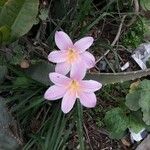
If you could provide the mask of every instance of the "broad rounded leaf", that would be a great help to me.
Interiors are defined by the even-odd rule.
[[[130,128],[133,132],[137,133],[141,131],[145,126],[144,122],[141,120],[139,119],[141,119],[136,111],[136,115],[134,114],[130,114],[129,119],[129,124],[128,128]]]
[[[150,1],[148,0],[140,0],[140,4],[142,8],[146,11],[150,10]]]
[[[36,21],[36,17],[38,13],[39,0],[9,0],[5,1],[3,0],[3,1],[0,11],[0,27],[3,26],[8,26],[11,30],[11,39],[14,40],[19,37],[23,35],[29,31],[35,22]]]
[[[148,125],[150,125],[150,80],[143,80],[141,83],[140,88],[141,86],[141,92],[139,102],[139,106],[140,106],[143,113],[143,121]]]
[[[11,32],[10,28],[6,26],[2,26],[1,28],[0,26],[0,44],[2,44],[8,42],[10,38]]]
[[[119,139],[123,136],[126,129],[128,128],[129,120],[125,114],[125,113],[121,108],[117,107],[118,108],[114,108],[107,112],[106,113],[105,117],[104,119],[109,132],[110,132],[111,139],[112,138]]]
[[[39,62],[41,63],[38,63],[34,65],[33,65],[28,69],[25,71],[27,75],[33,79],[33,80],[38,81],[38,82],[43,84],[47,86],[51,84],[52,86],[52,82],[50,82],[49,75],[50,72],[54,72],[54,65],[53,65],[49,63],[43,62]]]
[[[126,97],[126,102],[125,103],[128,108],[133,111],[138,111],[136,110],[140,109],[139,102],[140,95],[140,91],[138,90],[131,93],[128,93]]]

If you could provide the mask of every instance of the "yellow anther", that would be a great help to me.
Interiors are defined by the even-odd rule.
[[[78,91],[80,88],[80,86],[78,82],[74,80],[73,80],[70,86],[70,89],[74,91]]]
[[[69,48],[67,57],[69,62],[70,63],[74,62],[77,58],[78,55],[77,54],[74,50],[75,49],[70,49]]]

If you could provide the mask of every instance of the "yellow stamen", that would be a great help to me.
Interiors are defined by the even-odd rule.
[[[70,63],[74,62],[77,58],[78,56],[76,52],[75,53],[74,49],[71,49],[69,48],[67,56],[68,60],[69,64]]]
[[[76,91],[80,90],[80,86],[78,82],[74,80],[71,82],[70,88],[72,91]]]

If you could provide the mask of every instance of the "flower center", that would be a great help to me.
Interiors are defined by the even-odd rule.
[[[78,91],[80,88],[80,86],[78,82],[74,80],[71,82],[70,89],[73,91]]]
[[[78,55],[77,54],[74,50],[74,49],[69,48],[67,56],[68,62],[70,63],[74,62],[77,58]]]

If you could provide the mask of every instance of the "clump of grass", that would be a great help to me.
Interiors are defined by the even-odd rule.
[[[141,20],[137,20],[139,21],[135,21],[137,22],[131,26],[126,34],[124,34],[123,38],[122,42],[123,40],[123,45],[128,48],[137,48],[138,46],[139,45],[143,42],[145,29],[142,21]]]

